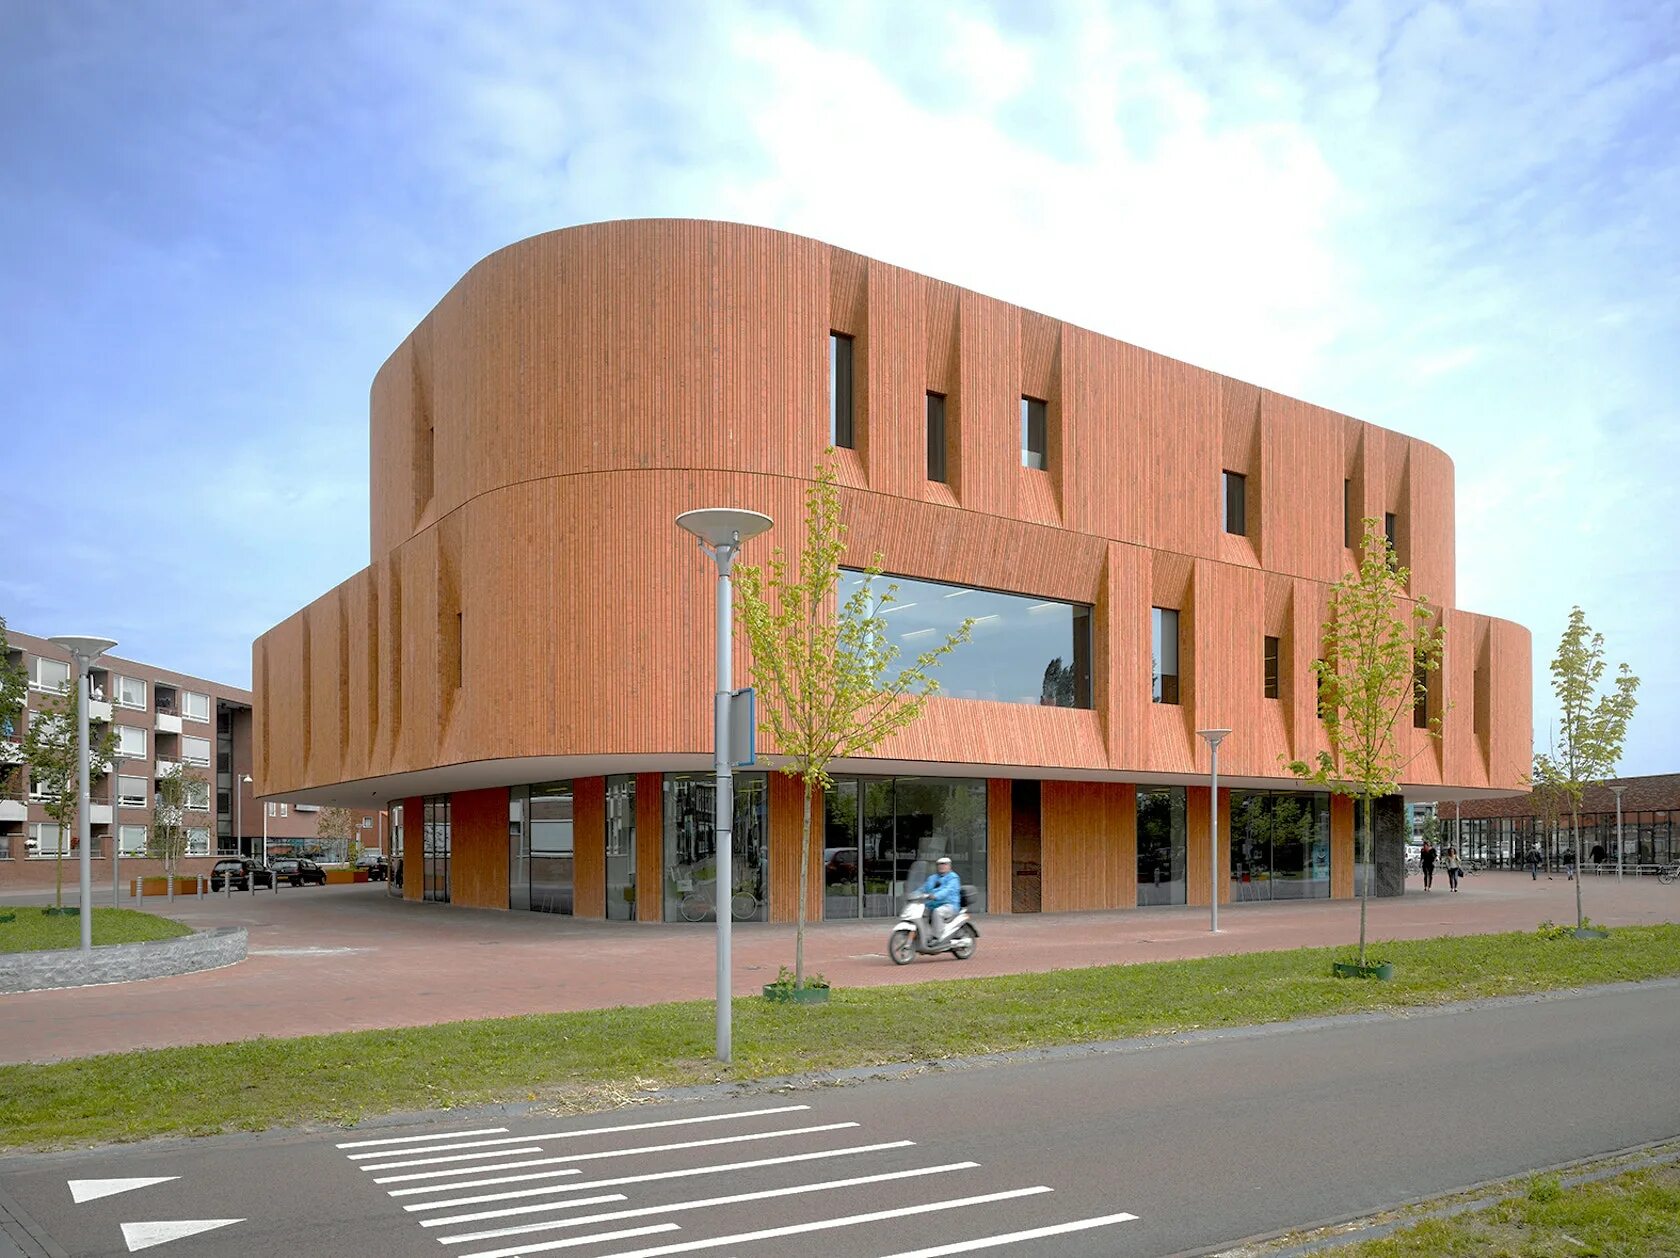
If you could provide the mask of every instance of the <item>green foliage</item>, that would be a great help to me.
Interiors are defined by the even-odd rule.
[[[167,876],[173,876],[179,861],[187,852],[189,822],[196,813],[208,821],[208,782],[205,776],[186,763],[176,763],[172,769],[157,780],[151,824],[147,838],[147,856],[163,862]]]
[[[973,620],[905,665],[898,662],[899,648],[889,635],[885,614],[896,600],[897,585],[878,586],[882,568],[879,554],[865,568],[865,579],[843,604],[838,600],[846,538],[831,451],[818,463],[806,495],[804,525],[796,569],[778,546],[763,567],[741,564],[736,569],[740,620],[751,650],[753,684],[760,697],[760,729],[785,761],[779,771],[802,781],[804,801],[795,948],[796,985],[802,985],[805,909],[808,893],[813,797],[833,784],[827,766],[836,759],[867,754],[889,735],[915,721],[939,685],[932,675],[944,656],[969,639]]]
[[[1579,813],[1586,786],[1612,779],[1623,748],[1627,728],[1636,707],[1639,681],[1626,663],[1619,665],[1611,688],[1601,695],[1600,687],[1606,668],[1602,635],[1591,630],[1579,605],[1574,607],[1550,667],[1553,690],[1559,704],[1558,739],[1562,745],[1534,756],[1533,779],[1536,789],[1548,792],[1561,808],[1566,803],[1571,818],[1576,869],[1582,868]],[[1575,878],[1578,922],[1584,922],[1582,879]]]
[[[11,661],[5,616],[0,616],[0,737],[14,737],[22,720],[22,714],[27,695],[27,676],[22,667]]]
[[[441,1025],[112,1054],[46,1065],[0,1066],[0,1145],[79,1143],[354,1119],[376,1113],[526,1099],[562,1106],[604,1106],[647,1089],[901,1062],[911,1054],[924,1060],[1377,1010],[1426,1007],[1451,1001],[1680,975],[1680,925],[1626,927],[1593,948],[1559,948],[1530,932],[1384,943],[1385,954],[1398,968],[1393,983],[1346,983],[1329,976],[1334,949],[1319,948],[832,991],[829,1001],[795,1020],[757,1000],[738,1007],[735,1062],[722,1069],[711,1059],[713,1008],[709,1001],[459,1022]]]
[[[1399,775],[1424,748],[1399,732],[1412,730],[1411,711],[1427,694],[1427,677],[1440,669],[1446,633],[1425,597],[1408,600],[1409,569],[1399,566],[1379,518],[1365,518],[1361,565],[1332,586],[1321,659],[1314,662],[1320,717],[1329,746],[1311,761],[1291,761],[1287,768],[1298,777],[1363,802],[1364,862],[1369,868],[1372,848],[1371,816],[1374,799],[1397,792]],[[1360,894],[1359,964],[1364,964],[1369,882]],[[1430,714],[1426,734],[1440,737],[1441,713]]]
[[[811,973],[800,977],[795,971],[784,965],[779,968],[777,978],[768,986],[782,988],[808,987],[819,988],[827,988],[831,985],[821,973]]]
[[[1530,1200],[1542,1203],[1550,1202],[1555,1200],[1562,1194],[1562,1188],[1555,1176],[1541,1176],[1534,1179],[1531,1183],[1527,1194]]]
[[[23,735],[22,750],[27,769],[43,797],[43,808],[60,828],[60,840],[55,861],[55,905],[61,907],[63,894],[63,856],[69,839],[74,840],[79,809],[79,750],[80,694],[74,677],[33,717]],[[114,729],[89,724],[89,760],[90,788],[92,779],[109,770],[115,759],[117,739]]]
[[[0,953],[76,948],[80,941],[80,924],[77,916],[24,907],[9,916],[0,914]],[[100,945],[167,939],[192,933],[186,925],[149,913],[127,909],[95,908],[94,913],[94,931]]]
[[[1568,939],[1573,940],[1577,929],[1600,930],[1608,932],[1610,928],[1593,922],[1590,918],[1583,917],[1578,925],[1554,924],[1549,918],[1541,923],[1536,933],[1539,938],[1550,940]]]

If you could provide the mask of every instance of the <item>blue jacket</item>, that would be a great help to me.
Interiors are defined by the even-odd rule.
[[[961,884],[955,872],[941,874],[936,871],[928,877],[918,892],[930,897],[930,908],[936,908],[942,905],[950,907],[954,911],[960,907],[961,893]]]

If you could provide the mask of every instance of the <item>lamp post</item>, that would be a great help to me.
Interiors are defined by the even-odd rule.
[[[1217,888],[1218,812],[1218,757],[1220,744],[1232,731],[1228,729],[1198,730],[1199,735],[1207,741],[1211,750],[1210,843],[1210,933],[1219,933]]]
[[[236,812],[235,833],[236,847],[241,846],[243,842],[242,806],[244,787],[252,783],[253,779],[249,774],[236,774],[234,778],[235,802]],[[251,879],[251,893],[255,895],[256,883],[254,872]],[[262,864],[266,865],[266,850],[263,854]]]
[[[716,783],[714,806],[715,883],[713,900],[716,929],[716,1056],[723,1063],[732,1061],[731,989],[732,851],[733,806],[732,763],[729,742],[729,716],[732,691],[732,642],[731,567],[743,542],[772,528],[772,518],[757,512],[732,508],[706,508],[685,512],[676,517],[676,524],[696,538],[700,546],[717,564],[716,607],[716,690],[714,698],[714,768]]]
[[[79,858],[80,926],[80,951],[89,955],[92,946],[91,829],[89,710],[91,695],[89,672],[92,662],[117,645],[113,639],[68,634],[48,639],[68,651],[76,663],[79,718],[78,768],[79,772],[78,805],[81,833]]]
[[[1618,884],[1622,881],[1624,859],[1623,854],[1624,850],[1622,816],[1622,797],[1626,788],[1625,784],[1613,784],[1608,787],[1615,798],[1616,808],[1617,873]]]

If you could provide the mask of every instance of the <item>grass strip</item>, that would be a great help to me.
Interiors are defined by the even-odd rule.
[[[67,914],[48,914],[39,906],[0,907],[0,920],[10,915],[13,919],[0,921],[0,953],[76,948],[80,947],[80,917]],[[167,939],[191,933],[190,928],[178,922],[152,914],[129,909],[95,908],[92,926],[92,938],[95,946]]]
[[[1668,1163],[1569,1188],[1560,1187],[1556,1177],[1540,1177],[1531,1182],[1526,1193],[1480,1210],[1420,1222],[1379,1239],[1354,1244],[1334,1251],[1344,1258],[1437,1258],[1496,1255],[1511,1258],[1546,1258],[1568,1254],[1647,1258],[1653,1255],[1680,1255],[1680,1163]]]
[[[735,1063],[726,1069],[711,1061],[713,1012],[707,1001],[449,1023],[434,1026],[121,1053],[51,1064],[0,1066],[0,1145],[47,1146],[321,1122],[345,1122],[380,1113],[522,1099],[576,1107],[631,1097],[648,1088],[994,1052],[1441,1003],[1680,974],[1680,924],[1618,928],[1605,940],[1583,941],[1524,933],[1382,943],[1379,954],[1397,965],[1394,982],[1333,979],[1330,961],[1351,959],[1351,949],[1304,949],[833,992],[827,1005],[789,1006],[746,997],[735,1002]]]

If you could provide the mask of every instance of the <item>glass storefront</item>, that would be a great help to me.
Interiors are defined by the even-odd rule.
[[[510,787],[508,832],[509,854],[509,909],[529,910],[531,906],[530,885],[530,839],[526,822],[529,806],[529,787]]]
[[[396,898],[402,898],[404,875],[403,860],[405,854],[403,836],[404,832],[403,807],[400,803],[392,806],[389,811],[389,830],[392,871],[391,875],[386,881],[386,894]],[[272,808],[272,803],[264,806]]]
[[[824,797],[823,848],[824,917],[830,919],[896,916],[901,909],[911,865],[919,859],[930,863],[940,855],[949,855],[962,882],[973,886],[978,897],[971,910],[985,912],[987,872],[987,793],[985,780],[905,777],[880,779],[841,777]]]
[[[878,613],[889,640],[899,648],[901,660],[910,660],[941,643],[967,619],[973,619],[972,640],[941,660],[935,673],[941,696],[1071,708],[1091,708],[1090,606],[900,577],[883,575],[875,579],[871,590],[878,594],[896,586],[894,600]],[[863,572],[842,569],[839,597],[843,605],[866,583]]]
[[[1186,857],[1187,849],[1186,792],[1184,787],[1158,788],[1138,788],[1136,810],[1137,856],[1137,902],[1138,906],[1159,905],[1182,905],[1186,903]]]
[[[537,911],[570,915],[573,911],[575,835],[573,787],[569,780],[530,786],[527,818],[530,841],[530,909]]]
[[[635,847],[635,777],[630,775],[617,775],[606,778],[605,807],[605,915],[608,920],[636,920]]]
[[[714,821],[716,782],[711,773],[671,773],[664,776],[664,920],[694,922],[715,920],[716,871]],[[738,773],[733,778],[734,812],[731,854],[733,888],[731,898],[733,920],[768,920],[768,783],[765,773]]]
[[[449,865],[452,844],[451,829],[451,801],[449,796],[433,796],[424,798],[422,843],[424,869],[423,899],[429,901],[448,902],[450,898]]]
[[[1285,792],[1233,790],[1230,797],[1230,868],[1232,902],[1330,897],[1330,796],[1321,792]]]

